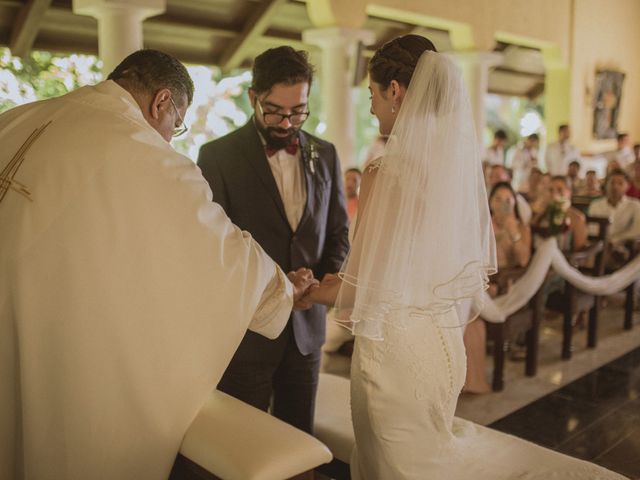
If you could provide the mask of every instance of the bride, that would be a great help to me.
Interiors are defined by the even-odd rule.
[[[375,53],[369,66],[372,113],[379,119],[381,133],[390,136],[383,156],[366,169],[361,188],[360,210],[352,238],[352,249],[339,276],[327,276],[306,300],[335,306],[335,317],[355,335],[351,380],[352,415],[356,444],[351,461],[352,478],[369,480],[434,479],[615,479],[624,477],[590,464],[454,417],[457,399],[464,383],[466,361],[462,336],[466,318],[474,318],[481,294],[486,289],[488,276],[496,270],[495,245],[471,112],[460,71],[447,56],[438,53],[429,39],[409,34],[386,44]]]

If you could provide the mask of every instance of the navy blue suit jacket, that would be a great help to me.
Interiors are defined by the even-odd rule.
[[[300,148],[307,193],[306,207],[298,227],[294,232],[288,222],[283,204],[260,138],[252,119],[246,125],[227,135],[202,146],[197,161],[213,192],[213,200],[221,205],[234,224],[250,234],[286,273],[303,267],[312,269],[317,279],[321,279],[325,274],[338,272],[348,251],[348,220],[343,192],[341,167],[335,148],[332,144],[300,130]],[[325,307],[317,305],[306,311],[294,311],[290,319],[298,349],[305,355],[319,349],[325,338]],[[242,342],[257,349],[265,339],[249,331]]]

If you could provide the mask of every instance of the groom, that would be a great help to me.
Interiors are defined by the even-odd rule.
[[[265,51],[255,59],[249,98],[255,114],[247,124],[231,134],[204,145],[200,151],[198,163],[213,192],[213,200],[220,204],[234,223],[251,234],[269,255],[287,272],[305,267],[312,269],[316,278],[339,271],[348,250],[348,223],[342,184],[340,163],[334,146],[300,130],[309,113],[308,98],[314,68],[307,62],[307,53],[284,46]],[[306,311],[294,311],[283,333],[273,341],[248,331],[217,388],[264,411],[272,406],[273,415],[310,434],[312,427],[320,360],[320,348],[325,338],[325,306],[315,305]]]

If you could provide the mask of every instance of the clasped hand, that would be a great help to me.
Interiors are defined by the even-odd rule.
[[[287,276],[292,283],[294,288],[294,310],[306,310],[315,304],[323,304],[331,307],[335,302],[341,282],[337,275],[329,274],[325,275],[321,283],[315,278],[312,271],[305,268],[301,268],[296,271],[288,273]]]

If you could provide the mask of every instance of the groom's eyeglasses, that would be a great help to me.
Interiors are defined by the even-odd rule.
[[[272,126],[279,125],[286,117],[293,126],[298,126],[305,122],[308,117],[310,113],[308,110],[305,112],[294,112],[290,114],[284,114],[272,112],[265,112],[262,106],[260,101],[256,97],[256,103],[258,107],[266,125]]]

